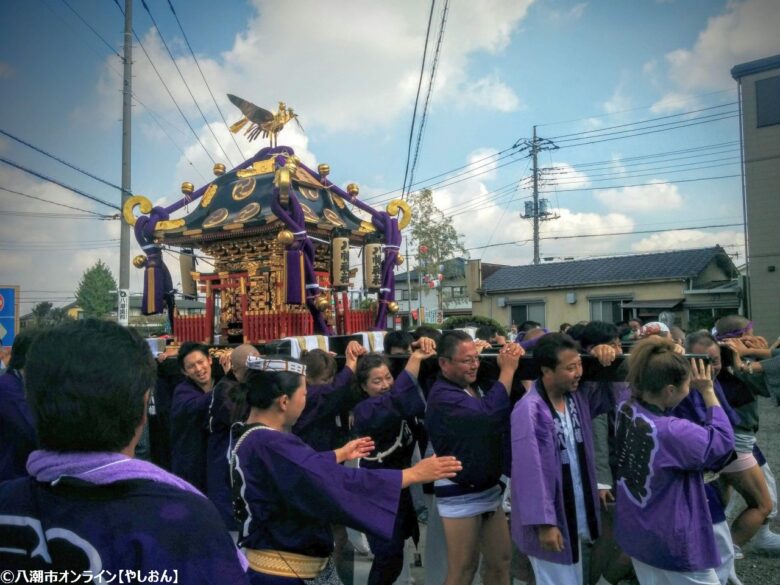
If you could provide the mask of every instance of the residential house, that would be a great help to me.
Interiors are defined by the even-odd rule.
[[[519,324],[526,320],[534,320],[551,329],[557,329],[561,323],[594,320],[616,322],[637,316],[644,321],[657,320],[662,313],[676,324],[685,328],[697,328],[709,326],[719,316],[740,311],[741,289],[738,271],[728,255],[719,245],[710,248],[632,255],[501,268],[484,279],[480,292],[480,300],[472,303],[473,314],[492,318],[506,325]]]
[[[423,281],[423,275],[415,269],[408,274],[404,272],[395,275],[396,298],[400,308],[396,316],[396,325],[406,328],[413,327],[419,322],[438,323],[451,316],[472,314],[472,305],[469,274],[472,261],[459,257],[444,261],[442,273],[443,279],[438,286],[432,288]],[[481,264],[482,270],[490,274],[504,265]],[[411,280],[411,291],[409,287],[409,280]]]
[[[746,215],[748,290],[749,306],[748,314],[754,322],[755,332],[772,339],[780,335],[780,304],[777,299],[780,288],[780,240],[777,235],[777,225],[780,218],[780,54],[735,66],[730,72],[739,85],[739,97],[741,116],[744,206]]]

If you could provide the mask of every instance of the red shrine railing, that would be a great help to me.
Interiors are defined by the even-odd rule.
[[[176,338],[179,342],[192,341],[202,343],[211,343],[210,329],[208,315],[180,315],[174,316],[173,323],[173,331]]]
[[[278,312],[244,314],[243,320],[244,341],[250,343],[266,342],[286,337],[314,335],[313,319],[308,311],[282,311]],[[180,315],[174,317],[174,335],[179,342],[192,341],[210,344],[212,340],[210,328],[210,314],[202,315]],[[340,334],[350,334],[363,331],[370,331],[373,327],[376,316],[374,310],[351,310],[347,309],[340,320],[338,329]]]

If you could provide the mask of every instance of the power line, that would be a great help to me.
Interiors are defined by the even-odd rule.
[[[187,46],[207,88],[214,104],[217,109],[224,124],[229,129],[229,125],[211,89],[201,68],[198,60],[193,50],[177,14],[172,4],[171,0],[167,0],[170,9],[173,14]],[[234,135],[231,131],[230,136],[242,159],[247,158],[242,151]]]
[[[179,67],[179,66],[161,32],[145,0],[140,0],[143,6],[150,18],[154,27],[182,81],[202,118],[218,146],[232,167],[234,165],[211,127]]]
[[[31,217],[43,219],[83,219],[104,221],[110,219],[120,219],[117,217],[100,217],[90,214],[58,213],[34,212],[17,211],[9,210],[10,211],[4,210],[0,211],[0,215],[3,215],[19,217]]]
[[[68,2],[67,0],[61,0],[83,23],[104,43],[115,56],[121,59],[122,58],[111,44],[107,42],[105,38],[84,19]]]
[[[695,113],[737,105],[739,103],[735,101],[714,106],[673,114],[636,121],[613,126],[596,129],[574,133],[560,135],[550,138],[553,140],[558,140],[575,136],[597,132],[601,132],[618,128],[647,123],[660,120],[678,117],[685,116]]]
[[[615,189],[631,187],[648,187],[660,185],[693,182],[725,179],[737,177],[741,177],[740,173],[731,175],[715,176],[690,179],[683,179],[672,181],[663,181],[639,184],[619,185],[615,185],[600,187],[593,187],[574,189],[566,189],[555,191],[540,191],[540,194],[573,192],[580,191],[600,190]]]
[[[435,78],[438,66],[438,62],[445,29],[448,11],[449,0],[445,0],[440,24],[436,47],[434,53],[431,65],[431,69],[427,92],[419,125],[416,146],[409,176],[410,183],[414,183],[414,177],[421,148],[428,113],[428,109],[435,82]]]
[[[27,198],[36,200],[62,207],[94,215],[102,219],[109,219],[118,218],[118,215],[114,216],[110,216],[89,210],[84,209],[53,201],[18,191],[10,189],[4,187],[0,187],[0,190]]]
[[[663,229],[616,232],[598,234],[597,233],[569,235],[543,236],[538,239],[543,240],[576,239],[582,238],[601,237],[629,235],[639,235],[651,233],[661,233],[675,231],[687,231],[703,229],[710,229],[728,227],[740,227],[744,225],[743,223],[729,223],[727,224],[716,224],[700,226],[679,227]],[[476,250],[500,246],[530,243],[533,239],[526,239],[467,248],[467,250]]]
[[[8,165],[28,173],[41,179],[59,186],[96,202],[112,208],[121,211],[119,206],[110,203],[95,196],[91,195],[73,187],[68,186],[56,180],[1,157],[0,156],[0,161]]]
[[[430,34],[433,18],[435,3],[436,0],[431,0],[431,3],[426,31],[422,61],[414,105],[408,140],[406,160],[403,183],[401,190],[402,199],[406,197],[407,180],[411,157],[411,152],[415,125],[421,89],[425,68]]]
[[[80,168],[24,140],[0,128],[0,133],[17,142],[62,164],[99,182],[103,184],[116,189],[122,191],[121,187]]]
[[[171,92],[143,44],[133,28],[133,35],[146,57],[169,96],[177,110],[186,124],[190,131],[196,139],[198,143],[212,162],[212,164],[216,164],[216,162],[204,145],[184,114],[181,108]]]

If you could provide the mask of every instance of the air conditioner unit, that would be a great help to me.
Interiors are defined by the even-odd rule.
[[[507,306],[507,302],[506,297],[498,297],[497,300],[497,305],[499,308],[503,308]]]

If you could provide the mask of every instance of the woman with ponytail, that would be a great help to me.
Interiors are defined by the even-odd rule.
[[[414,483],[423,483],[454,476],[462,467],[454,457],[428,458],[409,468],[401,470],[383,469],[373,470],[346,468],[338,463],[362,457],[374,451],[374,442],[368,437],[356,439],[333,451],[316,452],[290,431],[304,409],[306,402],[306,367],[290,357],[249,358],[247,365],[250,370],[244,385],[250,410],[246,423],[236,435],[231,455],[231,467],[236,518],[239,523],[239,544],[245,548],[250,565],[250,581],[252,585],[325,584],[339,582],[330,557],[334,546],[330,524],[343,524],[386,539],[392,536],[402,489]]]
[[[711,365],[701,360],[687,361],[676,349],[671,339],[654,336],[637,343],[631,352],[627,380],[632,390],[632,398],[619,406],[616,424],[617,467],[616,539],[621,547],[632,559],[639,581],[642,585],[683,584],[716,585],[720,582],[714,569],[721,564],[705,493],[703,471],[720,468],[733,454],[734,437],[731,425],[713,389]],[[706,409],[704,424],[699,424],[673,416],[671,412],[692,390],[699,393]]]

